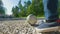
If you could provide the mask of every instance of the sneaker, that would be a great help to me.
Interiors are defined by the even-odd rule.
[[[48,28],[53,27],[60,26],[60,24],[56,22],[48,23],[43,22],[38,25],[40,26],[36,26],[41,29],[44,28]]]
[[[38,31],[39,29],[41,33],[42,32],[44,32],[42,31],[47,32],[49,29],[49,31],[53,31],[58,30],[58,26],[60,26],[60,22],[59,24],[60,20],[56,20],[58,21],[48,23],[41,21],[43,22],[40,22],[39,26],[36,27]]]

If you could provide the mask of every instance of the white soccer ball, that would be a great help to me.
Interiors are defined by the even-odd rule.
[[[31,14],[27,16],[27,22],[31,25],[33,25],[37,23],[37,19],[36,16],[35,16],[32,14]]]

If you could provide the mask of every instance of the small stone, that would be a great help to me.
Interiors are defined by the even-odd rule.
[[[36,16],[35,16],[32,14],[31,14],[27,16],[26,22],[30,24],[30,25],[35,24],[37,23],[37,19]]]

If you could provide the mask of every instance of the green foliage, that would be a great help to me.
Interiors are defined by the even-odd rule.
[[[21,0],[20,0],[18,5],[20,12],[20,17],[24,17],[25,15],[25,10],[24,12],[25,7],[21,4]]]
[[[14,8],[12,8],[13,14],[14,16],[19,17],[25,17],[30,14],[34,14],[36,16],[40,16],[38,17],[44,16],[43,13],[44,15],[43,8],[42,0],[32,0],[32,4],[30,0],[29,0],[26,2],[25,0],[24,5],[24,7],[21,3],[21,0],[20,0],[17,7],[20,9]],[[19,16],[15,16],[18,14],[19,14]],[[16,14],[15,15],[15,13],[16,13]]]
[[[58,11],[60,17],[60,0],[58,0]]]
[[[15,17],[19,17],[19,8],[17,6],[12,8],[13,14]]]
[[[30,0],[26,1],[28,2],[23,2],[25,3],[24,7],[27,8],[30,6],[31,2]]]
[[[14,8],[12,8],[13,15],[16,17],[26,17],[27,15],[26,16],[27,12],[26,14],[27,8],[31,3],[30,1],[24,2],[25,3],[24,7],[21,3],[21,0],[20,0],[18,4],[18,8],[20,9]],[[16,15],[19,14],[18,16]],[[19,12],[18,13],[18,11],[19,11]]]
[[[5,8],[3,6],[2,0],[0,0],[0,14],[5,14]]]
[[[43,12],[44,14],[43,9],[42,0],[32,0],[32,4],[28,7],[27,12],[27,16],[29,14],[33,14],[37,16],[43,16]]]
[[[4,7],[0,6],[0,14],[5,14],[5,10]]]

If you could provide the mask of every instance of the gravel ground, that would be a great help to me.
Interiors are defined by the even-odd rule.
[[[30,26],[29,24],[25,22],[25,20],[7,20],[7,21],[6,20],[5,21],[0,21],[0,34],[41,34],[41,33],[37,33],[34,27]],[[53,34],[53,33],[50,32],[49,34]],[[48,34],[48,33],[43,33],[43,34]],[[39,24],[40,20],[38,21]],[[60,32],[59,32],[60,33]],[[54,34],[55,34],[55,33]]]
[[[6,21],[0,21],[0,34],[36,34],[34,27],[31,26],[27,23],[25,23],[25,20],[12,20],[8,21],[4,20]]]

